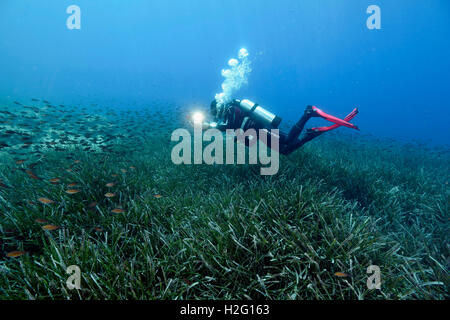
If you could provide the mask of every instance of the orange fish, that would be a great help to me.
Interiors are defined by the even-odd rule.
[[[17,160],[15,163],[18,165],[22,164],[27,160]]]
[[[4,188],[8,188],[9,190],[10,187],[2,182],[0,180],[0,187]]]
[[[50,179],[49,182],[53,184],[58,184],[60,182],[60,178],[52,178],[54,179]]]
[[[159,194],[154,194],[156,195],[152,195],[156,198],[160,198],[163,196]]]
[[[66,193],[71,195],[76,194],[80,192],[80,190],[72,189],[70,189],[66,191]]]
[[[112,193],[109,192],[105,194],[105,197],[110,198],[117,196],[113,193]]]
[[[336,272],[334,275],[338,277],[344,278],[349,276],[348,274],[341,272]]]
[[[44,204],[50,204],[54,203],[54,201],[46,198],[39,198],[38,201]]]
[[[68,187],[73,187],[79,185],[76,183],[72,183],[68,184]]]
[[[103,229],[98,227],[96,227],[93,229],[97,232],[103,232]]]
[[[112,187],[116,185],[116,183],[114,182],[110,182],[112,183],[108,183],[107,182],[106,187]]]
[[[125,211],[125,210],[120,208],[116,208],[114,209],[110,212],[117,213],[124,213]]]
[[[7,257],[18,257],[23,255],[27,253],[24,251],[13,251],[8,253],[7,252]]]
[[[97,203],[95,202],[91,202],[93,203],[88,204],[88,208],[93,208],[97,206]]]
[[[42,219],[39,218],[35,220],[35,222],[40,223],[46,223],[49,221]]]
[[[40,180],[41,178],[37,176],[30,170],[26,170],[26,172],[29,176],[31,178],[36,180]]]
[[[42,228],[42,229],[51,231],[59,229],[60,227],[55,225],[47,224],[49,225],[44,225]]]

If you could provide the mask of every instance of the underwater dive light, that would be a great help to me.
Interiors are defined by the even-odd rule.
[[[198,128],[200,127],[204,130],[210,128],[216,128],[218,124],[216,123],[218,122],[209,122],[205,121],[205,117],[206,118],[204,113],[200,111],[196,111],[191,114],[191,123],[192,123],[194,127]]]
[[[203,113],[198,111],[192,114],[192,119],[193,123],[199,125],[197,124],[202,124],[204,119],[205,119],[205,117]]]

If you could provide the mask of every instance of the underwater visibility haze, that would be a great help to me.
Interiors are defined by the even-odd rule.
[[[449,299],[450,143],[450,5],[448,1],[364,0],[347,1],[253,0],[100,1],[4,0],[0,3],[0,299],[244,299],[290,300],[313,299]],[[271,163],[277,170],[265,176],[261,152],[257,163],[228,162],[228,150],[214,153],[215,163],[196,162],[196,132],[217,132],[213,142],[235,148],[233,137],[224,130],[240,128],[280,130],[280,155],[271,142]],[[182,161],[173,160],[179,137],[194,137],[184,145]],[[252,148],[243,148],[249,159]]]

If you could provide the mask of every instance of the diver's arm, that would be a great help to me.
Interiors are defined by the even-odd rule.
[[[215,128],[221,131],[226,131],[224,130],[228,129],[230,121],[228,116],[225,116],[224,119],[215,119],[215,124],[214,128]]]
[[[218,130],[224,131],[227,129],[229,129],[232,124],[234,120],[234,112],[235,102],[233,101],[226,106],[226,110],[223,113],[221,117],[215,119],[216,124],[215,128],[220,129]]]
[[[215,128],[221,131],[225,131],[227,129],[228,125],[227,123],[216,123],[218,124],[214,127],[212,128]]]

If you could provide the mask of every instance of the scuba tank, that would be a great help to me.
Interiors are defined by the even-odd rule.
[[[278,128],[279,125],[282,119],[274,114],[263,108],[259,105],[247,99],[245,99],[240,101],[239,100],[235,100],[243,112],[247,114],[249,118],[263,126],[269,128]]]

